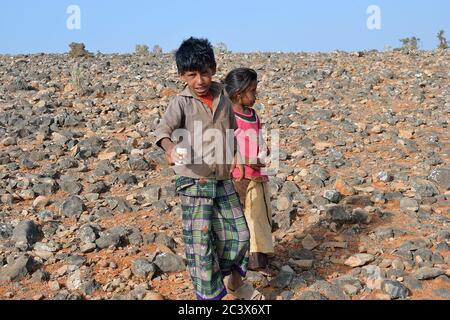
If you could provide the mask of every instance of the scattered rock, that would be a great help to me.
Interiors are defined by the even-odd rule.
[[[11,281],[17,282],[22,280],[29,274],[36,270],[36,264],[34,260],[30,256],[22,255],[17,258],[9,263],[6,267],[0,268],[0,283]]]
[[[407,198],[402,198],[400,202],[400,206],[402,210],[417,212],[419,209],[419,205],[417,201],[413,199]]]
[[[154,263],[161,271],[165,273],[172,272],[181,272],[185,270],[186,268],[185,264],[182,258],[175,254],[171,253],[162,253],[158,255],[157,255],[154,261]]]
[[[419,269],[412,275],[417,279],[420,280],[424,280],[433,279],[441,275],[445,274],[445,271],[437,268],[423,267]]]
[[[152,278],[156,271],[156,269],[155,264],[154,264],[146,259],[137,259],[132,262],[131,270],[133,274],[139,277],[147,277]]]
[[[313,300],[328,300],[327,298],[318,292],[316,291],[306,291],[301,294],[300,294],[296,300],[306,300],[304,301]]]
[[[29,220],[25,220],[20,222],[14,229],[12,236],[12,240],[16,242],[16,246],[21,246],[23,245],[27,247],[32,246],[35,242],[39,240],[41,233],[37,225],[33,221]]]
[[[305,249],[309,250],[313,250],[315,248],[319,245],[314,239],[311,235],[308,234],[302,241],[302,245]]]
[[[388,280],[384,280],[381,286],[383,292],[387,294],[389,294],[392,299],[405,298],[409,295],[409,292],[407,288],[401,283],[397,281]]]
[[[351,267],[360,267],[366,265],[366,264],[375,260],[375,258],[373,255],[369,254],[356,254],[350,257],[345,261],[345,265],[347,265]]]
[[[61,204],[60,210],[60,214],[64,215],[65,217],[69,217],[78,216],[82,214],[85,209],[85,207],[84,203],[80,197],[76,196],[72,196],[68,198]]]

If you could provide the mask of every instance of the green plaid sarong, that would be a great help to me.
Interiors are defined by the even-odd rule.
[[[249,250],[249,231],[242,207],[232,181],[228,180],[221,181],[209,180],[202,184],[199,180],[185,177],[176,177],[176,190],[180,194],[183,216],[183,237],[188,267],[196,292],[197,300],[221,300],[227,293],[223,280],[225,276],[229,275],[233,269],[238,271],[242,276],[246,276]]]

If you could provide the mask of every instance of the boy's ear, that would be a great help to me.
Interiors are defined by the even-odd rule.
[[[213,77],[216,73],[217,71],[217,66],[213,66],[211,69]]]

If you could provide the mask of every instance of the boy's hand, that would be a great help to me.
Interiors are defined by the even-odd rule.
[[[173,142],[170,140],[166,138],[167,139],[162,140],[161,145],[165,151],[165,153],[166,159],[169,165],[171,166],[175,165],[175,163],[173,159],[173,154],[175,146]]]

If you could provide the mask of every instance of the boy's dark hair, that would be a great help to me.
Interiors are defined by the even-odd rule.
[[[258,77],[255,70],[247,68],[239,68],[230,72],[226,77],[224,81],[226,91],[230,99],[234,100],[238,94],[246,91],[255,80],[256,82]]]
[[[189,71],[197,71],[204,72],[207,68],[216,69],[216,64],[213,47],[210,42],[206,39],[200,39],[191,37],[183,42],[178,50],[176,51],[175,56],[178,72],[181,75]]]

